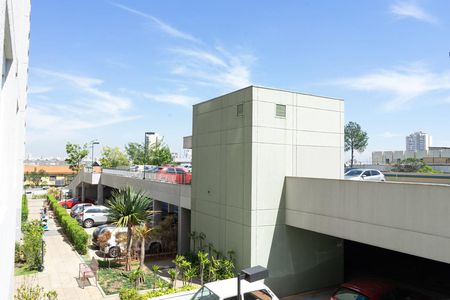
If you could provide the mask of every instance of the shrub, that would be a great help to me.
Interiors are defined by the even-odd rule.
[[[80,226],[76,220],[71,217],[64,208],[60,206],[55,198],[51,195],[49,195],[48,200],[52,209],[62,228],[68,238],[72,243],[76,251],[81,254],[86,254],[89,237],[85,230]]]
[[[53,290],[46,292],[40,285],[34,286],[25,283],[18,287],[14,296],[14,300],[27,300],[31,299],[36,300],[42,300],[46,299],[51,300],[57,300],[58,298],[57,292]]]
[[[58,200],[60,197],[60,189],[59,189],[55,187],[50,187],[47,192],[47,195],[52,196],[56,199]]]
[[[137,290],[133,288],[122,288],[119,293],[119,296],[120,300],[142,300],[146,299],[143,295],[139,294]]]
[[[15,244],[15,262],[16,264],[25,262],[25,257],[22,244],[21,243],[16,241]]]
[[[21,222],[23,223],[27,221],[28,219],[29,210],[28,209],[28,199],[26,195],[23,195],[22,197],[22,201],[21,218]]]
[[[39,220],[32,220],[34,221],[27,222],[23,224],[22,229],[24,234],[23,239],[23,244],[22,251],[23,251],[27,267],[30,270],[37,270],[42,263],[41,259],[42,253],[43,229],[41,225]]]
[[[192,285],[185,285],[184,287],[175,289],[176,288],[163,288],[145,293],[146,294],[139,294],[137,290],[134,288],[122,288],[119,293],[120,300],[143,300],[151,298],[158,297],[175,293],[189,291],[195,289],[196,287]]]

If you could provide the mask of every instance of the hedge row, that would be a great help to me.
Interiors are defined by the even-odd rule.
[[[28,199],[26,195],[23,195],[22,198],[21,218],[21,222],[23,223],[27,221],[28,219],[29,210],[28,209]]]
[[[50,195],[49,194],[48,199],[49,203],[65,233],[74,246],[76,251],[81,254],[86,254],[89,237],[85,230],[79,225],[77,221],[70,216],[64,208],[60,206],[54,196]]]

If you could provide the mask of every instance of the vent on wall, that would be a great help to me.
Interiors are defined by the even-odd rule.
[[[276,104],[276,117],[280,117],[285,118],[286,116],[286,105],[278,104]]]
[[[244,113],[244,109],[243,104],[238,104],[236,108],[237,108],[237,116],[239,117],[243,117]]]

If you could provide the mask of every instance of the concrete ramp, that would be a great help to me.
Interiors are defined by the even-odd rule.
[[[450,232],[450,186],[425,184],[350,181],[346,180],[286,177],[286,224],[295,227],[392,250],[414,255],[443,262],[450,263]]]

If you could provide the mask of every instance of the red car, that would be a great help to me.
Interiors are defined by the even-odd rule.
[[[191,184],[192,177],[192,173],[190,173],[187,169],[180,167],[173,167],[169,166],[171,167],[164,167],[157,172],[156,175],[156,179],[163,182],[167,182],[177,184]]]
[[[345,300],[349,299],[360,300],[382,300],[386,299],[393,300],[428,300],[429,298],[415,291],[399,287],[395,284],[375,279],[358,279],[342,284],[329,300]]]
[[[82,203],[80,197],[76,197],[69,199],[60,201],[58,202],[62,207],[70,209],[77,204]],[[85,203],[90,203],[95,204],[95,200],[85,198]]]

